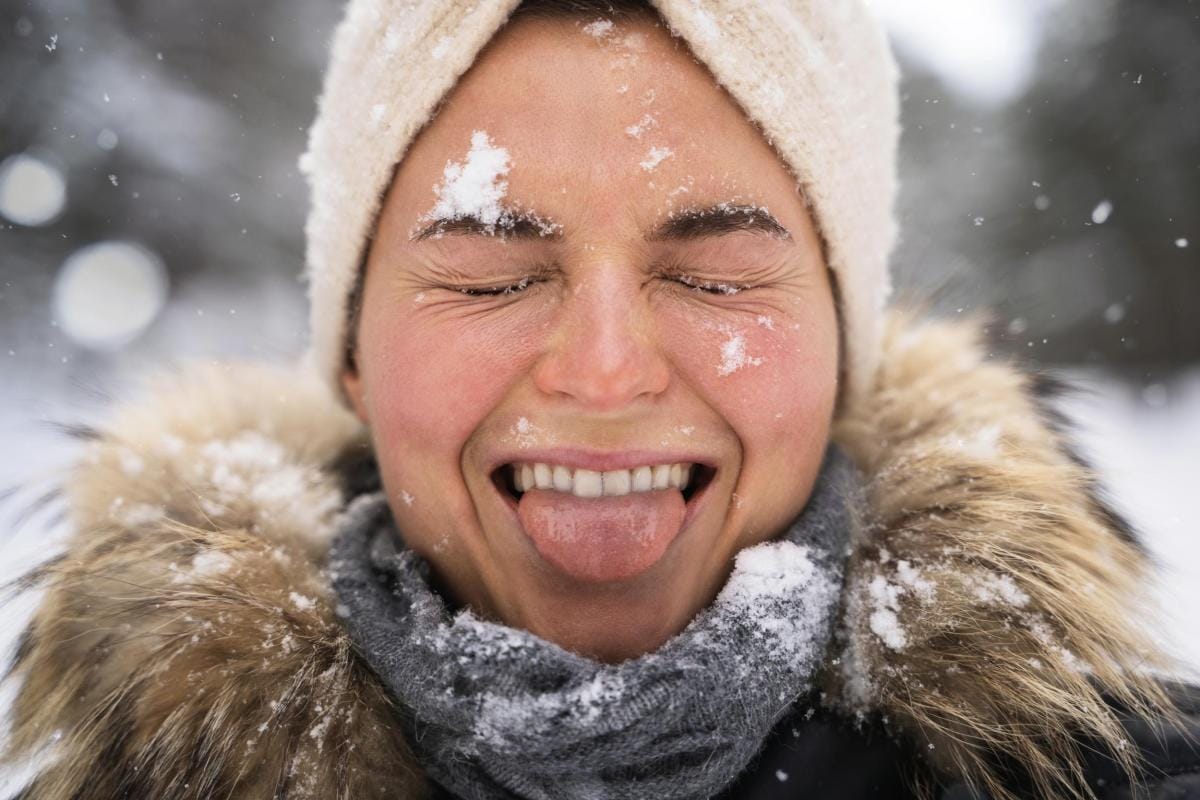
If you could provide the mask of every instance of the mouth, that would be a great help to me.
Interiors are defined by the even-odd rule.
[[[496,488],[515,509],[526,492],[537,489],[568,494],[587,499],[624,496],[641,493],[673,489],[680,492],[688,504],[710,485],[717,469],[704,464],[693,462],[678,462],[639,466],[631,469],[612,470],[603,472],[544,462],[515,462],[502,465],[492,472],[491,479]]]
[[[490,474],[494,487],[542,558],[565,576],[584,582],[609,582],[630,579],[650,569],[663,558],[669,546],[694,519],[718,471],[709,464],[693,461],[652,463],[602,471],[546,461],[522,461],[502,464]]]

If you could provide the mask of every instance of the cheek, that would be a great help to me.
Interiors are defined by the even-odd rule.
[[[718,309],[704,313],[681,313],[667,320],[669,347],[683,377],[714,409],[733,428],[746,450],[747,461],[807,461],[813,451],[823,450],[837,388],[838,350],[836,317],[823,309],[803,315],[748,311],[729,312]]]
[[[462,315],[434,307],[420,307],[411,300],[412,309],[395,308],[382,304],[364,306],[359,342],[359,358],[376,445],[417,459],[422,469],[457,469],[461,445],[500,401],[508,386],[520,376],[525,358],[519,347],[509,347],[509,342],[521,340],[500,321],[463,320]]]

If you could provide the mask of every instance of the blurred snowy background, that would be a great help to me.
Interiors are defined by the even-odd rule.
[[[892,32],[905,72],[901,217],[905,236],[895,261],[902,297],[926,301],[947,315],[990,308],[998,351],[1075,376],[1087,389],[1066,403],[1079,422],[1083,450],[1100,466],[1117,506],[1134,519],[1163,565],[1164,633],[1193,665],[1200,665],[1200,546],[1190,493],[1200,487],[1200,7],[1198,0],[875,0]],[[305,342],[302,254],[306,190],[295,166],[312,116],[328,40],[342,5],[334,0],[217,0],[188,4],[139,0],[0,0],[0,487],[20,486],[5,507],[29,506],[73,449],[60,426],[96,418],[132,375],[185,358],[241,356],[278,359],[300,352]],[[53,549],[53,507],[19,520],[6,513],[0,539],[0,580]],[[0,607],[1,659],[29,603]]]

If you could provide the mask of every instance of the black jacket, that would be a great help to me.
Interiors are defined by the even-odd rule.
[[[795,800],[799,798],[834,798],[850,800],[907,800],[914,797],[913,779],[927,780],[937,787],[933,796],[941,800],[987,800],[988,794],[977,793],[961,782],[937,778],[918,747],[892,737],[878,724],[859,725],[835,715],[823,713],[806,720],[802,714],[783,720],[773,733],[760,756],[734,785],[721,794],[718,800]],[[1156,730],[1135,717],[1122,714],[1130,740],[1146,758],[1145,781],[1151,800],[1200,800],[1200,686],[1174,685],[1171,692],[1183,715],[1183,727],[1163,726]],[[1132,800],[1135,796],[1119,766],[1103,754],[1092,752],[1087,759],[1087,778],[1099,800]],[[1018,797],[1033,796],[1031,790],[1015,778],[1012,786]]]
[[[834,800],[911,800],[918,796],[914,787],[919,780],[935,788],[931,796],[937,800],[988,800],[988,794],[975,791],[962,782],[940,778],[917,747],[888,733],[879,723],[857,723],[830,712],[809,713],[807,701],[777,725],[761,753],[738,780],[713,800],[792,800],[814,798]],[[1200,687],[1177,684],[1171,691],[1184,717],[1182,728],[1166,726],[1155,731],[1137,718],[1124,717],[1131,742],[1141,751],[1146,761],[1145,782],[1149,800],[1200,800]],[[1132,800],[1135,796],[1120,768],[1105,756],[1093,752],[1087,760],[1088,781],[1099,800]],[[1019,798],[1034,795],[1015,778],[1011,787]],[[435,800],[455,800],[453,795],[438,787]]]

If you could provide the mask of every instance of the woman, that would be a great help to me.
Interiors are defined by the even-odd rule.
[[[1164,796],[1188,796],[1200,780],[1183,725],[1195,729],[1195,699],[1176,691],[1184,719],[1147,668],[1165,665],[1137,620],[1146,560],[1133,535],[1102,502],[1041,398],[1048,383],[986,358],[977,327],[883,313],[895,186],[896,71],[882,34],[856,4],[808,4],[533,2],[467,4],[352,1],[338,37],[305,168],[314,189],[308,249],[314,334],[310,372],[251,365],[206,366],[166,378],[97,434],[69,487],[78,531],[66,554],[28,578],[47,593],[17,652],[13,756],[51,747],[25,798],[185,797],[738,798],[799,797],[1127,797],[1138,779]]]

